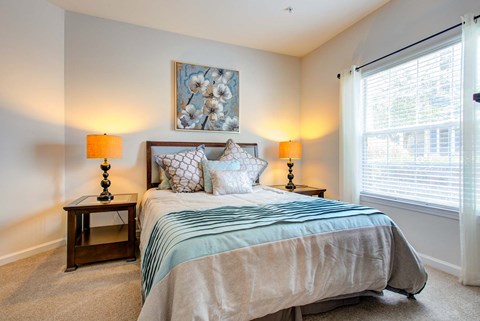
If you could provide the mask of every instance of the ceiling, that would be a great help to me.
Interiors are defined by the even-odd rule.
[[[387,0],[198,0],[48,0],[65,10],[157,29],[251,48],[300,57],[305,55],[389,1]],[[286,8],[294,8],[290,14]]]

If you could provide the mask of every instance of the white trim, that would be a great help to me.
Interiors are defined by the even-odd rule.
[[[461,267],[442,260],[417,252],[417,253],[421,259],[424,264],[432,267],[443,272],[459,277],[461,272]]]
[[[0,266],[19,260],[25,258],[53,249],[60,247],[66,244],[66,238],[62,238],[52,241],[48,242],[32,247],[13,253],[5,255],[0,258]]]
[[[381,196],[372,194],[360,193],[360,203],[365,202],[372,203],[380,205],[393,207],[409,211],[413,211],[422,214],[427,214],[459,221],[459,214],[458,209],[451,208],[438,206],[431,204],[424,204],[397,198],[390,198],[385,196]]]

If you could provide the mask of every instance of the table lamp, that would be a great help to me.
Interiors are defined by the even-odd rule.
[[[122,140],[120,136],[114,136],[105,134],[103,135],[87,135],[86,140],[86,152],[87,158],[103,158],[104,162],[99,166],[103,171],[103,179],[100,184],[104,191],[97,197],[97,201],[108,202],[114,199],[114,195],[109,192],[108,187],[112,184],[108,178],[108,171],[111,167],[106,158],[120,158],[122,155]]]
[[[292,142],[291,140],[287,142],[279,142],[279,159],[288,159],[287,165],[289,169],[289,173],[286,178],[290,179],[285,188],[293,191],[296,187],[292,180],[294,177],[292,167],[293,169],[294,164],[291,159],[301,159],[302,155],[302,147],[301,142]]]

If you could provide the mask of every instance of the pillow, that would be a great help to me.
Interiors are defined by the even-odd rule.
[[[212,180],[211,178],[210,171],[225,170],[240,170],[240,162],[236,160],[232,161],[215,161],[203,160],[202,165],[203,165],[204,183],[204,188],[205,192],[209,193],[213,192]]]
[[[165,173],[169,180],[169,183],[173,191],[178,193],[191,192],[195,192],[203,190],[203,174],[202,161],[205,157],[204,147],[195,150],[174,154],[158,155],[154,155],[156,163],[165,170]]]
[[[213,191],[213,195],[240,194],[250,193],[253,191],[251,182],[249,177],[247,171],[242,170],[226,171],[221,170],[217,171],[210,171],[211,178],[212,182]]]
[[[167,190],[172,189],[170,185],[169,179],[166,174],[164,168],[163,170],[162,166],[159,166],[159,184],[157,188],[159,190]],[[195,148],[195,150],[205,149],[205,145],[203,143]],[[160,165],[156,159],[156,156],[158,155],[154,155],[156,161],[158,165]],[[188,150],[185,151],[187,151],[194,150],[192,149]]]
[[[246,170],[251,181],[251,185],[255,185],[259,177],[268,165],[267,161],[257,158],[245,151],[237,144],[231,139],[229,139],[226,144],[226,147],[223,154],[220,158],[221,161],[232,160],[236,160],[240,161],[241,166],[240,166],[242,170]]]
[[[166,175],[165,170],[161,167],[159,167],[160,177],[160,182],[157,189],[162,190],[166,190],[171,189],[171,188],[168,177]]]

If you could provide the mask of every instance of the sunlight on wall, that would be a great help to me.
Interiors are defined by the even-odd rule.
[[[337,121],[324,119],[320,120],[311,119],[307,119],[302,123],[302,127],[301,134],[302,139],[310,139],[310,140],[319,138],[327,136],[332,133],[338,130],[338,125]]]
[[[257,126],[251,129],[255,132],[254,133],[263,138],[273,141],[280,142],[280,141],[297,140],[299,139],[299,128],[296,124],[292,124],[292,122],[288,119],[277,119],[262,123],[262,126]]]
[[[68,126],[83,130],[89,133],[126,134],[140,131],[151,127],[155,127],[154,117],[146,117],[142,114],[137,112],[136,106],[126,105],[121,105],[112,103],[107,105],[98,105],[94,108],[82,108],[74,110],[71,114],[68,120]]]
[[[8,108],[14,113],[25,116],[33,120],[38,120],[42,122],[55,124],[64,126],[64,113],[59,111],[59,109],[63,109],[61,102],[58,98],[59,95],[55,92],[53,92],[49,95],[45,92],[38,93],[39,90],[29,89],[28,95],[25,95],[24,88],[19,88],[19,92],[9,88],[9,90],[0,92],[1,99],[0,100],[0,105],[4,108]],[[57,102],[56,106],[51,102]]]
[[[58,125],[64,125],[64,115],[63,78],[64,74],[63,51],[63,12],[62,21],[58,20],[60,9],[56,8],[51,9],[41,3],[35,3],[39,6],[38,10],[46,14],[48,18],[43,17],[39,14],[34,17],[39,19],[14,19],[11,15],[22,10],[8,13],[4,10],[0,15],[0,27],[2,39],[2,49],[0,55],[1,66],[0,89],[0,106],[13,114],[25,116],[25,118]],[[2,4],[2,8],[14,6],[13,2],[9,5]],[[18,6],[27,6],[22,1]]]
[[[310,117],[302,119],[301,134],[301,139],[309,139],[311,140],[327,136],[334,132],[338,131],[339,126],[338,119],[338,115],[331,113],[327,113],[315,112],[313,118],[311,112],[307,113]],[[324,110],[326,108],[316,107],[317,110]]]
[[[146,117],[136,111],[138,106],[127,105],[110,102],[111,103],[80,108],[70,117],[67,122],[69,126],[86,131],[90,133],[106,133],[110,134],[123,133],[130,133],[159,125],[154,122],[155,117]],[[65,123],[64,114],[58,112],[59,106],[53,106],[51,102],[55,100],[55,93],[48,95],[46,91],[40,93],[34,89],[30,89],[28,96],[18,93],[14,90],[3,92],[0,102],[3,108],[9,108],[10,105],[13,112],[23,115],[31,119],[63,126]],[[36,99],[32,103],[32,97],[42,98]]]

